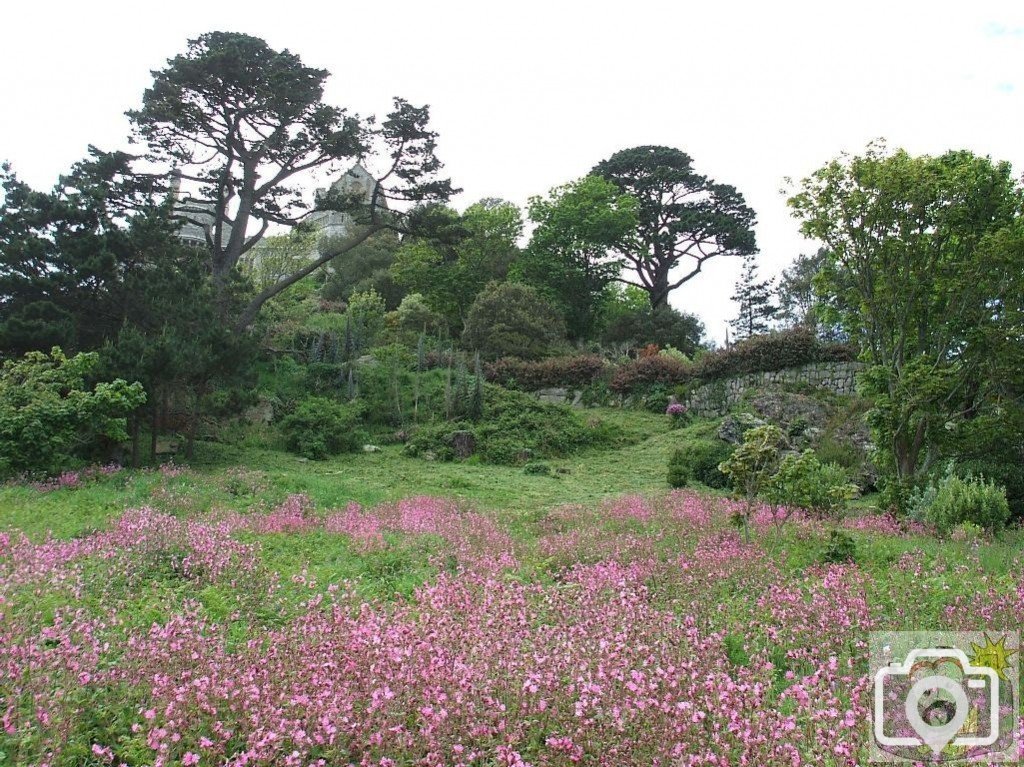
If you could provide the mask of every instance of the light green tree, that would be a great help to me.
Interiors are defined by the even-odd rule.
[[[868,368],[862,384],[875,403],[871,418],[884,467],[895,480],[896,489],[914,481],[937,462],[943,432],[969,416],[977,404],[984,338],[1004,322],[1006,304],[1019,304],[1020,296],[1008,292],[1007,268],[985,244],[997,232],[1011,225],[1022,208],[1022,195],[1009,166],[962,150],[938,156],[912,156],[903,150],[890,151],[882,144],[871,144],[861,156],[837,158],[803,180],[789,203],[805,235],[825,245],[825,259],[818,277],[819,289],[836,300],[827,302],[828,319],[837,321],[859,345]]]

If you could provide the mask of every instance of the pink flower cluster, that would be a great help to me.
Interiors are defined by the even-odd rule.
[[[32,487],[40,492],[51,492],[63,489],[75,489],[98,477],[110,476],[121,471],[122,467],[116,462],[102,465],[91,466],[84,469],[73,471],[65,471],[58,475],[42,481],[32,483]]]
[[[305,496],[292,496],[269,512],[181,520],[146,508],[126,512],[112,528],[77,540],[30,542],[21,535],[0,534],[0,748],[15,764],[54,765],[76,758],[110,764],[269,766],[515,765],[522,767],[650,765],[823,765],[851,767],[865,762],[870,683],[866,676],[867,632],[933,617],[936,604],[952,626],[1017,620],[1024,614],[1024,576],[986,580],[980,561],[950,565],[951,593],[927,593],[925,555],[909,555],[891,571],[911,592],[894,593],[855,565],[791,567],[755,539],[745,544],[729,520],[731,505],[678,491],[658,500],[631,496],[593,508],[564,506],[534,520],[536,549],[517,543],[493,518],[452,501],[417,497],[367,510],[357,505],[319,516]],[[396,536],[435,536],[455,553],[462,567],[420,587],[410,601],[361,600],[347,583],[330,584],[294,611],[268,616],[264,582],[258,577],[260,545],[239,542],[238,533],[295,535],[318,531],[348,536],[370,553]],[[192,594],[158,620],[138,621],[133,594],[159,578]],[[225,618],[214,618],[200,602],[212,588],[248,596]],[[65,589],[83,597],[79,606],[47,611],[25,599],[26,588],[41,599]],[[83,598],[119,577],[135,590],[96,609]],[[537,554],[559,560],[536,579],[520,563]],[[819,535],[825,526],[799,517],[799,535]]]

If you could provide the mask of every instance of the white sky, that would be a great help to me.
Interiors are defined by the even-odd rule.
[[[0,51],[0,159],[10,160],[21,177],[46,189],[93,143],[105,149],[122,148],[127,130],[124,110],[137,106],[153,70],[184,49],[186,39],[211,30],[244,31],[299,54],[307,64],[331,70],[327,100],[363,114],[385,112],[395,94],[431,106],[441,156],[454,183],[465,190],[456,203],[460,208],[486,195],[524,203],[528,197],[580,176],[615,150],[647,143],[680,147],[694,158],[697,170],[738,188],[758,215],[757,233],[763,274],[775,274],[812,244],[803,242],[780,194],[784,177],[801,178],[842,151],[859,151],[874,137],[921,154],[963,147],[1013,163],[1017,174],[1024,170],[1024,2],[1020,0],[864,0],[796,2],[585,1],[456,2],[452,1],[328,2],[53,2],[7,2]],[[703,317],[711,337],[720,341],[734,309],[729,300],[740,259],[715,259],[698,278],[674,293],[672,304]]]

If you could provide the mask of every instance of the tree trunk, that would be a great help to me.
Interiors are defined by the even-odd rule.
[[[131,418],[131,448],[130,465],[133,470],[139,467],[139,450],[141,418],[137,410]]]
[[[155,464],[157,456],[157,444],[160,422],[160,409],[159,402],[154,401],[152,405],[151,428],[149,458],[150,464]]]

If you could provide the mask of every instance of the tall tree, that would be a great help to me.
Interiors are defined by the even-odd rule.
[[[985,338],[1002,338],[1013,329],[1004,325],[1021,299],[1006,276],[1022,265],[1007,262],[999,249],[986,246],[997,232],[1011,226],[1021,210],[1024,195],[1012,178],[1010,166],[962,150],[936,157],[916,156],[875,143],[862,155],[836,159],[802,181],[800,191],[788,201],[805,234],[825,245],[827,254],[820,279],[823,288],[837,297],[828,310],[860,346],[869,368],[863,382],[876,401],[872,416],[878,444],[888,457],[888,468],[902,486],[935,464],[944,435],[976,409]]]
[[[166,68],[153,72],[154,84],[144,93],[142,108],[128,112],[138,137],[147,143],[151,160],[176,167],[210,206],[182,205],[178,212],[206,230],[213,284],[223,289],[238,266],[239,259],[257,244],[272,224],[295,225],[311,212],[302,199],[299,181],[313,171],[337,168],[341,163],[381,156],[387,160],[368,203],[338,194],[320,202],[332,209],[351,211],[360,225],[347,241],[335,243],[307,264],[259,292],[234,321],[239,330],[250,325],[265,302],[386,226],[396,226],[403,217],[396,212],[385,218],[385,200],[421,203],[446,199],[453,191],[449,182],[436,177],[441,165],[435,155],[435,134],[427,128],[428,110],[395,98],[394,109],[379,125],[372,119],[363,120],[323,101],[323,91],[328,71],[307,66],[292,52],[272,50],[263,40],[244,34],[212,31],[188,42],[187,51],[169,60]]]
[[[91,155],[64,174],[50,192],[35,191],[19,179],[8,165],[0,169],[0,186],[4,194],[0,209],[0,354],[13,356],[58,345],[69,351],[93,350],[118,329],[124,318],[126,281],[146,266],[146,252],[164,245],[166,231],[159,222],[167,216],[140,190],[129,173],[129,156],[91,151]],[[143,207],[131,216],[120,206],[129,198]]]
[[[564,313],[570,338],[577,341],[592,338],[598,328],[602,314],[612,296],[610,287],[621,272],[622,260],[608,256],[611,249],[620,244],[636,230],[636,199],[620,192],[614,184],[597,176],[589,176],[552,190],[549,197],[533,197],[529,204],[529,216],[536,226],[528,246],[517,261],[513,271],[515,276],[533,285],[555,302]]]
[[[677,149],[660,146],[643,146],[619,151],[596,166],[591,173],[604,177],[638,201],[638,224],[633,237],[612,250],[634,268],[636,279],[619,278],[646,290],[653,308],[665,305],[671,292],[698,275],[708,260],[718,256],[742,256],[757,252],[754,231],[755,215],[735,187],[717,183],[695,171],[690,156]]]
[[[743,272],[736,284],[732,300],[740,307],[737,317],[730,322],[737,339],[747,338],[756,334],[767,332],[779,309],[773,302],[773,280],[758,280],[758,267],[754,256],[746,256],[744,260]]]
[[[814,309],[818,301],[814,288],[813,281],[822,268],[826,255],[822,249],[818,249],[813,255],[799,254],[790,266],[784,269],[776,287],[776,293],[780,319],[790,326],[805,326],[814,324]]]

